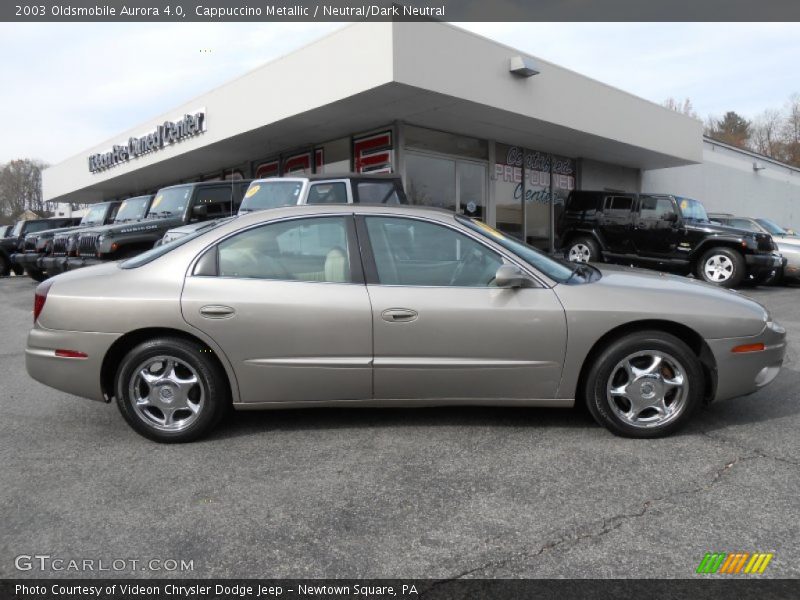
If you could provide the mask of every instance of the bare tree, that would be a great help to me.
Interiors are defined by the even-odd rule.
[[[48,208],[42,200],[41,172],[47,165],[40,161],[32,159],[17,159],[3,165],[0,171],[0,212],[9,216],[16,216],[28,209],[41,213]]]
[[[661,104],[665,107],[676,112],[689,116],[696,119],[699,118],[695,110],[691,101],[688,97],[681,102],[672,97],[669,97]]]
[[[778,109],[767,109],[755,118],[752,124],[750,132],[750,144],[753,150],[765,155],[778,159],[783,159],[784,147],[783,131],[784,125],[784,115]]]
[[[786,115],[785,121],[783,125],[783,135],[785,144],[784,157],[785,161],[800,167],[800,94],[795,93],[791,96],[787,104]]]

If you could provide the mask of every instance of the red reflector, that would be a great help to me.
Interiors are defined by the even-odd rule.
[[[747,344],[734,347],[732,350],[733,353],[742,353],[757,352],[764,351],[766,347],[764,343],[756,343],[752,344]]]
[[[62,349],[56,349],[55,352],[55,356],[59,357],[70,358],[88,358],[87,354],[79,351]]]
[[[44,307],[49,290],[52,284],[52,280],[46,280],[37,287],[35,291],[33,315],[33,321],[36,322]]]

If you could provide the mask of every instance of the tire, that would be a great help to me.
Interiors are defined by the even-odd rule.
[[[744,257],[738,251],[725,247],[717,247],[709,250],[702,255],[695,268],[695,272],[698,278],[708,283],[727,288],[731,288],[739,286],[745,278],[746,270]]]
[[[571,262],[600,262],[602,259],[600,249],[597,243],[593,238],[586,236],[579,236],[571,239],[565,248],[564,257]]]
[[[189,442],[204,436],[216,426],[230,406],[230,395],[226,376],[218,364],[197,344],[178,338],[162,337],[140,343],[126,354],[117,371],[115,385],[118,408],[131,427],[143,436],[158,442],[171,443]],[[135,397],[146,400],[144,404],[137,404]]]
[[[11,272],[10,263],[8,257],[4,254],[0,252],[0,276],[9,276]]]
[[[637,438],[653,438],[666,436],[684,426],[703,399],[705,383],[701,365],[696,355],[683,341],[662,331],[653,330],[633,333],[612,341],[592,363],[587,375],[584,391],[587,407],[596,421],[618,436]]]
[[[50,276],[40,269],[33,267],[27,267],[25,270],[28,276],[35,281],[41,282],[47,279]]]

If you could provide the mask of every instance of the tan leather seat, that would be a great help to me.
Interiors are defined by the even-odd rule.
[[[348,275],[347,271],[348,263],[346,253],[340,248],[336,247],[330,250],[326,256],[324,268],[324,277],[326,282],[348,282]]]

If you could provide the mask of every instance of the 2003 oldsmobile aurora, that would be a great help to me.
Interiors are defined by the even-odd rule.
[[[194,440],[212,429],[227,408],[256,409],[334,405],[415,406],[481,404],[525,406],[568,406],[584,401],[597,421],[617,435],[649,438],[671,433],[686,422],[700,403],[751,393],[777,377],[785,350],[785,331],[760,304],[732,292],[675,276],[617,267],[565,263],[555,260],[475,220],[433,209],[330,205],[282,208],[241,216],[124,261],[63,274],[41,284],[35,292],[34,321],[26,349],[27,371],[37,380],[65,392],[97,400],[116,401],[126,421],[141,434],[162,442]]]

